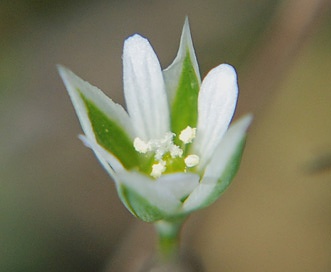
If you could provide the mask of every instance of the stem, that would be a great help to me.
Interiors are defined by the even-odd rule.
[[[176,220],[168,221],[162,220],[155,223],[156,230],[158,235],[158,248],[159,258],[161,262],[170,262],[175,261],[178,257],[179,253],[180,235],[180,231],[183,224],[185,218],[181,218]]]

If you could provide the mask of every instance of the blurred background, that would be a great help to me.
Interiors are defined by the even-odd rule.
[[[91,151],[83,146],[77,137],[81,130],[67,93],[57,73],[55,65],[59,63],[68,67],[83,78],[100,88],[117,102],[123,104],[121,55],[124,38],[136,32],[149,38],[165,69],[176,56],[181,31],[185,16],[189,16],[193,39],[202,77],[214,66],[224,62],[233,64],[239,72],[240,96],[235,118],[247,112],[252,112],[256,118],[250,130],[241,168],[230,189],[213,205],[192,215],[183,229],[182,246],[197,255],[208,272],[309,271],[331,271],[331,67],[331,6],[329,1],[316,0],[288,1],[265,0],[245,1],[240,0],[116,1],[15,0],[0,2],[0,271],[66,271],[70,272],[115,271],[134,271],[152,252],[155,239],[152,226],[134,219],[119,201],[113,183],[98,163]]]

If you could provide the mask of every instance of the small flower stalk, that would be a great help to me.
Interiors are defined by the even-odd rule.
[[[234,68],[227,64],[222,64],[212,69],[201,83],[199,69],[192,42],[188,21],[186,20],[182,32],[179,49],[176,58],[168,68],[162,70],[157,57],[148,40],[137,34],[130,37],[124,42],[123,57],[123,82],[127,111],[120,105],[115,103],[101,91],[62,66],[57,67],[68,91],[85,135],[79,136],[85,144],[92,149],[98,159],[114,181],[121,201],[133,215],[147,222],[156,222],[157,226],[165,222],[178,222],[194,211],[205,207],[216,201],[230,184],[238,169],[243,151],[247,131],[252,119],[252,115],[247,115],[230,125],[236,106],[238,94],[237,74]],[[160,237],[166,236],[161,229]]]

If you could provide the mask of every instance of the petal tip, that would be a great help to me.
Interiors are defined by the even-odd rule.
[[[133,35],[127,38],[124,42],[124,47],[123,49],[124,53],[129,51],[130,52],[135,53],[143,51],[150,47],[149,41],[145,38],[139,34],[133,34]]]
[[[230,79],[237,80],[237,74],[236,70],[232,65],[224,63],[215,68],[215,72],[220,73],[221,75]]]
[[[129,43],[138,41],[139,40],[146,40],[146,38],[142,37],[140,34],[136,33],[128,37],[125,41],[125,43]]]

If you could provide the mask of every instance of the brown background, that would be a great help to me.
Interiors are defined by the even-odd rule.
[[[0,271],[133,271],[150,254],[154,237],[152,226],[138,221],[127,212],[118,199],[112,182],[96,161],[91,151],[84,147],[76,137],[81,131],[71,103],[55,68],[56,63],[66,65],[82,77],[103,90],[116,101],[123,104],[121,55],[123,42],[126,37],[137,32],[149,38],[164,68],[170,64],[176,53],[185,16],[189,16],[193,38],[202,75],[221,62],[232,63],[238,70],[241,90],[236,117],[250,111],[256,115],[249,135],[241,169],[230,189],[212,206],[191,216],[183,230],[183,246],[196,253],[204,264],[207,272],[310,271],[326,272],[331,270],[331,109],[331,15],[329,1],[277,1],[273,0],[235,1],[101,1],[16,1],[1,1],[0,8],[0,243]]]

